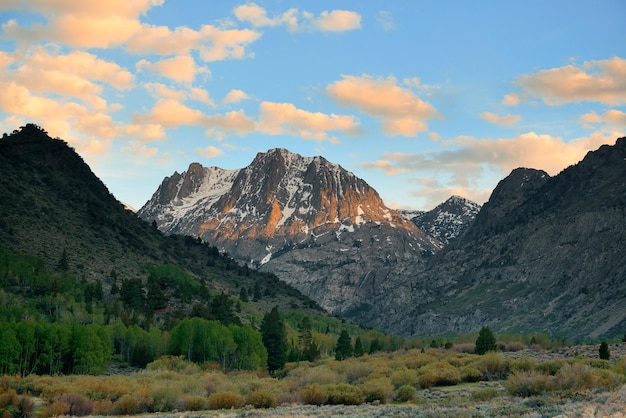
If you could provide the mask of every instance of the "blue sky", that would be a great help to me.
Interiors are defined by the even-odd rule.
[[[499,180],[520,165],[545,170],[552,175],[583,158],[586,152],[611,143],[626,132],[626,4],[623,0],[510,2],[504,1],[270,1],[112,0],[108,1],[6,0],[0,2],[0,132],[10,132],[29,121],[41,125],[52,136],[64,138],[77,150],[118,199],[139,209],[150,197],[165,176],[184,171],[192,161],[228,169],[246,167],[258,152],[281,146],[304,156],[322,155],[366,180],[392,208],[430,209],[455,193],[483,204]]]

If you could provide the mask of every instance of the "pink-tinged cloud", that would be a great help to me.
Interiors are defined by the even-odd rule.
[[[196,148],[195,151],[196,152],[202,155],[206,158],[207,158],[211,159],[224,154],[224,152],[220,149],[214,146],[206,146],[208,147],[200,148]]]
[[[229,91],[226,95],[222,100],[223,103],[228,104],[237,103],[248,99],[249,98],[247,94],[243,91],[238,89],[234,89],[230,91]]]
[[[329,115],[319,112],[311,112],[296,108],[292,103],[284,103],[262,102],[260,106],[260,116],[258,126],[260,131],[273,135],[283,134],[287,133],[300,136],[305,139],[312,139],[322,141],[328,140],[333,141],[337,139],[328,136],[328,131],[340,131],[346,134],[355,135],[359,134],[359,125],[353,116],[333,114]]]
[[[258,40],[262,35],[258,32],[253,30],[245,29],[240,30],[234,29],[220,29],[214,26],[206,25],[201,28],[202,35],[208,40],[200,44],[197,48],[203,60],[209,62],[218,61],[228,59],[242,59],[248,57],[252,57],[253,53],[248,53],[246,49],[249,44]]]
[[[464,187],[452,186],[444,181],[440,181],[431,177],[418,177],[411,180],[411,184],[415,184],[416,188],[409,193],[423,202],[426,209],[431,209],[452,196],[459,196],[481,204],[489,199],[492,189],[483,190],[471,187]]]
[[[480,196],[487,197],[487,191],[481,184],[486,169],[493,172],[498,172],[503,178],[516,168],[525,167],[545,170],[551,175],[555,175],[565,168],[580,161],[589,150],[594,150],[604,144],[614,144],[617,133],[604,134],[600,132],[594,132],[586,137],[565,141],[561,138],[529,132],[512,138],[493,139],[481,139],[465,136],[443,142],[447,149],[436,152],[426,152],[417,154],[399,153],[386,153],[378,161],[362,163],[365,168],[379,169],[390,175],[407,174],[426,174],[432,177],[445,178],[449,183],[444,188],[454,187],[459,189],[454,193],[462,195],[481,203]],[[434,202],[441,202],[440,194]],[[462,194],[461,189],[468,192]]]
[[[344,32],[361,28],[361,15],[353,11],[339,10],[323,11],[317,16],[310,12],[306,11],[301,11],[295,8],[291,8],[284,12],[270,17],[265,9],[254,3],[250,3],[236,7],[233,11],[236,18],[240,21],[249,23],[254,27],[267,27],[286,26],[290,32],[304,31]]]
[[[491,123],[499,125],[511,126],[518,122],[522,119],[520,115],[513,115],[509,114],[500,116],[490,112],[484,112],[480,114],[480,118],[485,120]]]
[[[612,105],[626,104],[626,60],[619,57],[615,57],[611,59],[587,61],[581,66],[572,65],[544,70],[531,74],[522,75],[515,80],[515,84],[519,85],[527,94],[542,98],[547,105],[557,105],[565,103],[585,101],[594,101]]]
[[[615,109],[611,109],[600,115],[593,111],[589,113],[582,115],[580,119],[582,123],[586,126],[597,124],[605,124],[612,125],[616,127],[626,127],[626,113]]]
[[[506,94],[503,98],[501,102],[502,105],[511,107],[518,106],[521,100],[520,96],[518,94],[510,93],[511,94]]]
[[[145,124],[133,124],[126,126],[125,131],[126,134],[136,138],[143,142],[148,142],[160,140],[165,139],[165,131],[163,126],[159,124],[152,124],[149,123]]]
[[[139,61],[136,65],[136,69],[139,71],[147,71],[154,72],[162,76],[181,83],[192,83],[198,73],[204,73],[208,71],[205,68],[196,66],[194,59],[188,55],[182,55],[152,63],[144,59]]]
[[[312,26],[317,29],[322,31],[337,32],[343,32],[358,29],[361,27],[361,16],[356,12],[344,10],[335,10],[331,11],[323,11],[318,18],[312,19]]]
[[[327,86],[327,93],[340,105],[346,107],[354,107],[366,114],[381,119],[384,132],[389,135],[415,136],[419,133],[428,129],[427,121],[437,115],[437,111],[433,106],[419,98],[412,90],[399,86],[395,77],[377,78],[367,75],[359,76],[343,76],[343,79]]]
[[[148,115],[138,115],[134,117],[135,123],[143,123],[158,124],[168,128],[178,127],[182,125],[201,126],[206,117],[201,111],[189,107],[174,99],[162,99],[158,100]]]

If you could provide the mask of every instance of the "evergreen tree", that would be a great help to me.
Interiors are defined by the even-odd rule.
[[[491,329],[487,327],[483,327],[479,332],[479,334],[475,344],[475,353],[481,355],[482,355],[490,351],[497,351],[496,338]]]
[[[599,351],[599,358],[605,360],[609,360],[610,358],[610,353],[608,345],[605,341],[603,341],[600,346]]]
[[[248,293],[245,287],[243,287],[240,289],[240,293],[239,298],[242,302],[247,302],[249,301],[248,297]]]
[[[354,356],[356,357],[360,357],[364,355],[364,350],[361,339],[359,336],[356,337],[354,348]]]
[[[267,364],[269,372],[274,372],[283,368],[286,362],[288,346],[285,325],[281,317],[276,305],[271,311],[264,316],[261,326],[262,341],[267,351]]]
[[[383,349],[382,345],[378,339],[379,338],[375,338],[371,343],[368,352],[370,354],[380,351],[384,350]]]
[[[320,358],[320,352],[319,348],[313,339],[312,332],[312,327],[311,322],[309,317],[304,317],[300,325],[300,337],[299,335],[301,350],[302,348],[302,356],[303,360],[314,361]]]
[[[351,340],[350,336],[346,330],[342,330],[336,345],[335,350],[335,356],[336,360],[342,360],[352,356],[353,352]]]

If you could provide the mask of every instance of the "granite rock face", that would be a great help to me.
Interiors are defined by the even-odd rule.
[[[225,170],[214,167],[205,168],[196,163],[191,164],[186,172],[166,178],[150,200],[138,213],[141,218],[156,222],[159,229],[168,234],[185,234],[199,237],[253,267],[273,272],[333,313],[344,312],[375,294],[383,293],[389,285],[388,278],[395,265],[408,261],[420,263],[444,246],[440,241],[422,232],[417,226],[386,206],[376,191],[363,180],[343,168],[320,157],[304,157],[283,149],[273,149],[257,155],[250,165],[238,170]]]

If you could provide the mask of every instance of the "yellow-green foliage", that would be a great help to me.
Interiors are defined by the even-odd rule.
[[[505,383],[505,387],[509,393],[516,396],[525,397],[542,394],[550,389],[552,381],[550,376],[544,374],[536,371],[530,371],[526,372],[520,372],[511,374]]]
[[[416,390],[413,386],[407,385],[403,385],[398,388],[395,395],[395,399],[400,402],[406,402],[410,401],[414,399],[417,391]]]
[[[359,386],[364,394],[366,402],[371,402],[378,401],[381,403],[387,403],[391,401],[394,388],[389,378],[385,377],[375,377],[375,378],[367,380]]]
[[[326,403],[328,399],[328,396],[323,387],[316,383],[313,383],[302,388],[297,392],[300,398],[304,404],[315,405],[321,405]]]
[[[487,380],[492,380],[501,379],[507,376],[507,369],[506,362],[503,356],[497,353],[493,352],[489,352],[481,356],[481,357],[477,364],[477,367],[481,372],[483,374],[483,378]]]
[[[402,386],[414,386],[418,381],[418,374],[416,370],[403,368],[403,369],[395,370],[392,374],[391,378],[391,382],[396,389]]]
[[[214,410],[221,409],[228,409],[237,408],[242,405],[243,398],[239,394],[231,392],[216,392],[209,396],[208,400],[209,408]]]
[[[498,392],[496,388],[486,387],[488,388],[483,388],[472,392],[471,397],[473,400],[482,402],[490,400],[498,396]]]
[[[483,373],[474,365],[464,366],[458,369],[461,375],[461,382],[477,382],[483,377]]]
[[[523,357],[516,359],[512,359],[507,362],[508,368],[511,372],[518,372],[529,371],[534,370],[537,366],[537,362],[535,359],[528,357]]]
[[[327,403],[331,405],[359,405],[365,402],[365,397],[361,389],[351,385],[342,383],[335,385],[325,385],[324,390],[327,396]]]
[[[277,399],[276,395],[266,390],[256,390],[249,393],[246,398],[246,404],[251,405],[256,408],[272,408],[276,407],[277,403]]]
[[[444,361],[438,361],[422,367],[419,371],[419,383],[422,388],[429,388],[435,386],[445,386],[458,384],[461,380],[461,375],[459,370]]]

